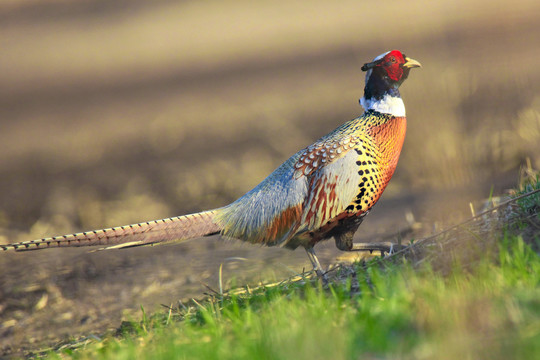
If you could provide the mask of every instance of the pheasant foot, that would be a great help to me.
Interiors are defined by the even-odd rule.
[[[381,242],[379,243],[353,243],[351,248],[346,251],[368,251],[371,253],[374,251],[379,251],[383,254],[391,255],[395,252],[406,248],[406,245],[397,244],[389,242]]]
[[[311,248],[306,248],[306,252],[313,266],[313,269],[317,275],[324,285],[328,284],[328,279],[325,272],[324,272],[316,255],[313,247],[309,247]]]

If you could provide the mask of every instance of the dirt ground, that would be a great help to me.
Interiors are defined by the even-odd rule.
[[[357,241],[375,241],[406,228],[411,214],[423,226],[403,239],[416,238],[458,221],[492,191],[502,193],[517,182],[519,167],[527,162],[540,169],[540,72],[538,68],[540,31],[537,24],[540,5],[535,0],[507,4],[482,1],[384,3],[344,1],[337,5],[326,2],[196,2],[163,0],[150,2],[134,0],[38,1],[0,1],[0,243],[6,243],[179,215],[222,206],[248,191],[293,153],[362,112],[357,102],[363,91],[362,63],[393,47],[422,62],[424,68],[413,71],[401,90],[407,109],[408,133],[398,169],[384,196],[357,233]],[[140,305],[148,312],[208,292],[207,286],[217,290],[219,264],[223,264],[224,286],[273,281],[300,272],[310,264],[304,252],[254,246],[212,237],[175,245],[101,252],[81,248],[0,254],[0,356],[24,355],[26,350],[49,346],[62,339],[97,334],[120,325],[121,319],[140,317]],[[324,265],[333,264],[342,255],[330,241],[316,248]]]

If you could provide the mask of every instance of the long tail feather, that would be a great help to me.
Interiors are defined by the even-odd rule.
[[[177,242],[220,232],[221,228],[214,222],[214,218],[219,210],[210,210],[203,212],[181,216],[156,220],[123,226],[47,238],[4,245],[0,245],[0,249],[5,251],[12,250],[19,251],[34,250],[57,247],[75,247],[100,245],[109,248],[117,248],[139,246],[168,242]]]

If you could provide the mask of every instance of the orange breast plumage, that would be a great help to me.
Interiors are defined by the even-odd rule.
[[[384,122],[368,128],[366,134],[370,141],[366,141],[354,149],[358,155],[356,163],[361,180],[358,185],[359,190],[355,200],[346,208],[350,212],[366,212],[377,202],[388,184],[395,171],[405,136],[406,128],[406,117],[393,117],[388,121]]]

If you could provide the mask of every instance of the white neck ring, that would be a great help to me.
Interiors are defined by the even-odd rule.
[[[385,94],[382,98],[378,100],[370,98],[369,100],[364,97],[360,98],[360,104],[364,107],[365,111],[371,110],[399,117],[406,117],[405,107],[403,101],[400,97],[395,97]]]

